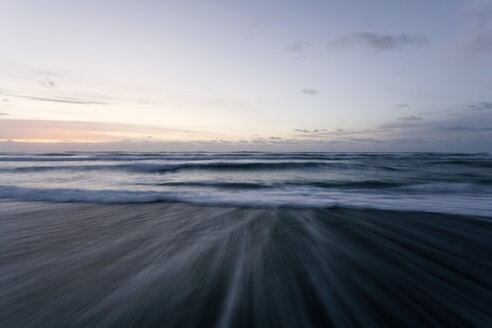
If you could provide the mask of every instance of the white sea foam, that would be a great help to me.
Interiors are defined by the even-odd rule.
[[[268,190],[247,190],[239,192],[228,192],[216,190],[159,191],[103,190],[26,188],[16,187],[0,187],[0,199],[26,201],[85,202],[98,203],[137,203],[174,201],[210,205],[226,205],[256,207],[314,207],[319,208],[336,207],[349,207],[413,211],[421,211],[469,215],[492,216],[492,203],[490,195],[440,194],[434,193],[408,194],[402,193],[347,191],[300,187],[294,188],[283,188]]]

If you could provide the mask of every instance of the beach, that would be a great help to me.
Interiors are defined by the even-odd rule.
[[[110,204],[4,201],[0,205],[0,319],[2,327],[241,327],[263,326],[292,327],[460,326],[488,327],[492,324],[490,309],[492,302],[492,246],[490,242],[492,227],[490,217],[409,211],[344,208],[288,208],[192,205],[177,202]]]

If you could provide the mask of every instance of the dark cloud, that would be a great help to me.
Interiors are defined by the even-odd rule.
[[[270,139],[273,140],[281,140],[284,138],[271,136]]]
[[[367,32],[359,32],[328,42],[329,46],[338,48],[342,48],[354,44],[362,45],[375,50],[382,51],[397,49],[409,46],[417,46],[424,45],[429,42],[426,37],[419,35],[413,35],[401,34],[397,35],[385,34],[378,34]]]
[[[311,131],[306,129],[294,129],[295,131],[305,133],[311,133]]]
[[[41,80],[40,83],[42,86],[50,88],[54,88],[56,85],[54,81],[48,78]]]
[[[466,105],[467,109],[471,111],[483,111],[492,109],[492,103],[488,102],[480,102],[478,103],[470,104]]]
[[[301,93],[309,95],[317,95],[319,91],[313,88],[305,88],[307,89],[303,89],[302,88]]]
[[[349,141],[361,143],[385,143],[385,141],[383,140],[372,138],[350,138]]]
[[[4,116],[11,115],[9,113],[0,112],[0,116]]]
[[[399,103],[401,104],[397,104],[395,107],[396,110],[407,109],[411,107],[409,104],[403,103]]]
[[[443,127],[440,129],[445,131],[462,132],[483,132],[492,131],[492,127],[488,128],[488,127],[479,128],[464,126],[451,126],[447,127]]]
[[[9,100],[6,98],[5,97],[2,101],[4,102],[8,102]]]
[[[285,47],[285,50],[297,59],[299,59],[303,57],[306,47],[310,46],[309,42],[301,40],[296,40],[290,44]]]
[[[420,121],[424,120],[420,117],[414,116],[408,116],[406,117],[402,117],[398,118],[401,120],[408,121]]]
[[[441,130],[448,131],[475,131],[475,128],[459,126],[452,126],[450,127],[442,127]]]

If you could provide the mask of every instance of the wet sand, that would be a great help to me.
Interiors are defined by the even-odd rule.
[[[491,218],[411,212],[352,209],[279,209],[200,206],[172,203],[110,205],[74,203],[0,202],[0,322],[2,327],[328,327],[426,326],[492,327],[492,224]]]

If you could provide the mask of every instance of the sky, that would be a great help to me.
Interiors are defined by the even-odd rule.
[[[403,0],[247,1],[183,0],[179,1],[135,0],[0,0],[0,151],[126,150],[131,151],[174,151],[189,150],[220,151],[243,150],[274,151],[421,151],[492,152],[492,0]]]

